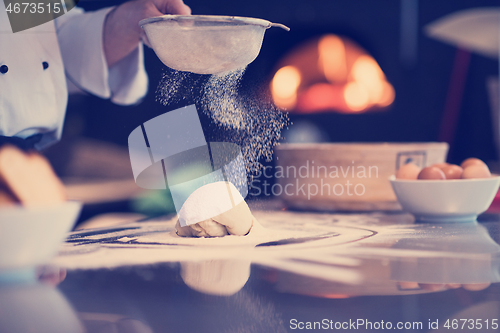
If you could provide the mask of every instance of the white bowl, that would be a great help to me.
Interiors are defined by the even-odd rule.
[[[478,179],[434,180],[399,180],[392,176],[389,180],[399,202],[404,210],[414,215],[418,220],[438,222],[453,222],[472,221],[476,219],[477,215],[486,211],[492,202],[499,188],[500,182],[500,176],[495,176],[490,178]]]
[[[46,263],[56,254],[60,245],[64,240],[67,234],[75,223],[81,208],[81,203],[77,202],[66,202],[62,204],[45,207],[24,207],[20,206],[0,208],[0,271],[14,270],[32,267]]]
[[[58,289],[48,285],[40,283],[35,283],[24,285],[20,284],[0,285],[0,332],[35,332],[40,333],[44,332],[57,333],[78,333],[87,332],[83,328],[74,310],[69,302]]]

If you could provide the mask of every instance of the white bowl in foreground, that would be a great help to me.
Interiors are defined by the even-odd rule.
[[[398,200],[404,210],[414,215],[417,219],[422,221],[445,222],[456,222],[471,221],[475,220],[477,216],[487,210],[492,202],[500,186],[500,176],[495,176],[490,178],[478,179],[434,180],[398,180],[393,176],[389,179]]]
[[[29,207],[17,206],[0,208],[0,272],[8,270],[14,270],[28,268],[47,263],[57,252],[61,244],[65,239],[67,234],[72,228],[79,214],[81,207],[81,203],[77,202],[66,202],[62,204],[45,207]]]

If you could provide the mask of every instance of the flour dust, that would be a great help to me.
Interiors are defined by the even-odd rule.
[[[157,89],[157,100],[165,106],[169,105],[195,103],[198,110],[210,118],[215,127],[211,136],[215,137],[217,141],[234,142],[241,147],[247,169],[249,175],[261,169],[263,160],[271,161],[273,149],[279,142],[283,130],[288,128],[290,123],[288,115],[277,108],[271,100],[256,90],[251,91],[241,89],[241,82],[245,69],[241,69],[217,75],[200,75],[191,73],[168,70],[164,75]]]

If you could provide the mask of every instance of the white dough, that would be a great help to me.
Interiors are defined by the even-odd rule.
[[[228,182],[219,182],[206,185],[194,192],[186,201],[179,214],[179,219],[176,224],[176,231],[179,236],[188,237],[221,237],[229,234],[242,236],[247,234],[252,227],[254,218],[248,206],[234,185]],[[194,223],[194,221],[200,221],[201,217],[206,217],[199,222]],[[187,226],[182,226],[184,221]],[[230,200],[230,195],[234,200]]]
[[[178,213],[180,225],[184,227],[193,224],[201,222],[214,217],[230,210],[240,203],[245,201],[244,199],[236,187],[231,182],[221,181],[220,182],[210,183],[203,186],[195,190],[184,203]]]
[[[225,226],[216,222],[211,219],[208,220],[204,221],[191,225],[185,227],[181,227],[179,222],[177,222],[175,227],[178,235],[185,237],[219,237],[229,235]]]
[[[252,227],[253,222],[254,218],[248,206],[244,200],[232,209],[221,214],[217,216],[213,217],[213,220],[225,226],[229,234],[236,235],[245,235],[249,232]]]

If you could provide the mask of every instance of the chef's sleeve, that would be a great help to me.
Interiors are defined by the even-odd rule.
[[[79,8],[74,8],[66,14],[59,17],[55,21],[60,48],[68,80],[79,88],[94,95],[111,100],[117,104],[127,105],[139,102],[147,91],[148,80],[144,65],[143,46],[141,42],[136,49],[112,67],[108,68],[103,45],[103,32],[105,17],[113,8],[107,8],[92,12],[85,12]]]

